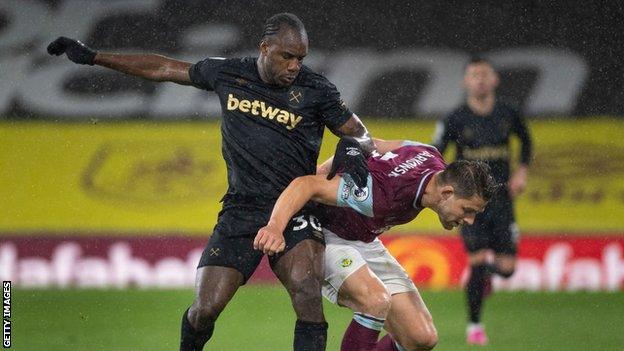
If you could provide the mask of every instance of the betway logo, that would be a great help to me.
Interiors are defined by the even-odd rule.
[[[269,105],[262,101],[254,100],[252,101],[244,99],[238,99],[229,93],[227,103],[227,110],[229,111],[238,110],[244,113],[254,115],[252,116],[257,116],[271,120],[275,120],[279,123],[286,125],[286,129],[291,130],[295,128],[296,126],[303,118],[302,116],[296,116],[292,113]]]

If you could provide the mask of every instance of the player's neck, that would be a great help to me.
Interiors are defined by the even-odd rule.
[[[475,114],[481,116],[488,116],[493,111],[495,100],[495,94],[487,94],[489,95],[477,96],[469,96],[467,100],[467,104],[471,111]]]
[[[439,201],[440,200],[436,197],[437,192],[436,190],[438,185],[437,179],[440,173],[439,171],[438,173],[434,174],[431,179],[427,184],[421,198],[420,205],[422,207],[429,208],[435,210]]]
[[[258,73],[260,77],[263,82],[268,84],[272,84],[272,83],[268,77],[268,75],[265,68],[265,57],[261,55],[260,55],[257,60],[257,67]]]

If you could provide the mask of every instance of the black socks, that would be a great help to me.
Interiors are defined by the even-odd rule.
[[[195,330],[188,320],[188,308],[182,316],[181,331],[180,351],[201,351],[206,343],[212,335],[214,330],[214,322],[210,323],[208,327],[200,331]]]
[[[309,322],[298,320],[296,322],[294,337],[294,351],[324,351],[326,348],[328,323],[324,322]]]
[[[470,277],[466,285],[467,296],[469,312],[470,322],[479,324],[484,294],[485,284],[490,275],[490,271],[488,265],[478,265],[476,266],[471,266],[471,272]]]

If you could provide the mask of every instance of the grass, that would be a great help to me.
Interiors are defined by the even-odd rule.
[[[28,290],[14,289],[12,298],[13,350],[117,350],[174,350],[178,348],[180,315],[193,298],[193,292],[188,290]],[[461,291],[424,292],[423,296],[433,315],[441,339],[435,350],[624,350],[624,293],[499,293],[492,296],[487,302],[484,318],[490,338],[490,345],[484,348],[468,347],[464,344],[465,318],[464,296]],[[214,336],[206,348],[212,350],[291,350],[294,316],[287,296],[282,288],[274,286],[246,286],[240,290],[218,321]],[[350,311],[326,303],[325,312],[330,325],[327,350],[338,350],[342,334],[351,317]]]

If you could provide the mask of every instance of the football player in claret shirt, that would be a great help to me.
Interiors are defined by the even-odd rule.
[[[294,178],[315,173],[318,155],[325,126],[341,138],[336,149],[336,164],[328,176],[334,176],[338,166],[343,167],[361,186],[365,184],[367,173],[365,155],[373,150],[373,143],[366,129],[357,116],[347,108],[335,86],[324,77],[314,72],[302,63],[308,52],[308,36],[302,22],[294,14],[282,13],[273,16],[266,21],[259,45],[258,57],[232,58],[208,58],[194,64],[157,55],[127,55],[96,52],[78,41],[64,37],[55,40],[47,47],[51,55],[65,54],[74,63],[103,66],[125,73],[156,81],[167,81],[216,92],[222,105],[222,153],[227,166],[228,190],[222,200],[223,206],[213,233],[202,255],[197,272],[196,297],[192,305],[183,313],[180,350],[201,350],[212,335],[217,318],[240,286],[246,283],[260,262],[264,253],[268,254],[271,267],[289,293],[297,318],[294,335],[294,349],[310,351],[326,350],[327,325],[323,314],[321,291],[323,276],[324,239],[313,206],[302,207],[285,228],[288,239],[273,250],[264,251],[254,250],[253,241],[257,232],[268,220],[275,201]]]
[[[279,197],[268,224],[258,232],[253,245],[264,251],[276,251],[289,234],[284,232],[290,217],[297,212],[310,200],[329,205],[323,218],[326,243],[324,296],[333,302],[353,309],[354,317],[343,338],[341,351],[361,350],[430,350],[437,344],[437,333],[430,314],[412,281],[400,264],[390,255],[377,236],[394,226],[412,221],[426,207],[436,212],[442,225],[446,229],[472,224],[476,215],[482,211],[496,187],[487,165],[477,161],[458,161],[447,166],[437,149],[430,145],[407,141],[376,141],[377,151],[367,160],[370,173],[366,187],[358,187],[347,173],[329,180],[321,174],[296,178]],[[384,327],[389,334],[378,341],[379,332]],[[323,172],[324,165],[319,166],[319,173]]]
[[[433,144],[443,153],[451,143],[455,144],[457,160],[479,160],[489,164],[496,182],[508,185],[500,189],[490,202],[483,213],[478,215],[473,226],[462,227],[460,231],[468,254],[471,271],[466,287],[469,323],[466,332],[466,339],[469,344],[484,345],[488,342],[484,327],[481,323],[481,313],[485,296],[491,291],[491,273],[507,278],[514,274],[519,235],[519,231],[515,221],[513,199],[525,189],[532,148],[530,133],[518,109],[512,105],[496,98],[495,92],[499,82],[498,74],[487,60],[475,56],[466,67],[464,80],[467,96],[466,103],[459,107],[438,124]],[[510,143],[512,135],[517,135],[521,144],[519,162],[512,175],[510,164]],[[494,262],[488,261],[493,251]]]

